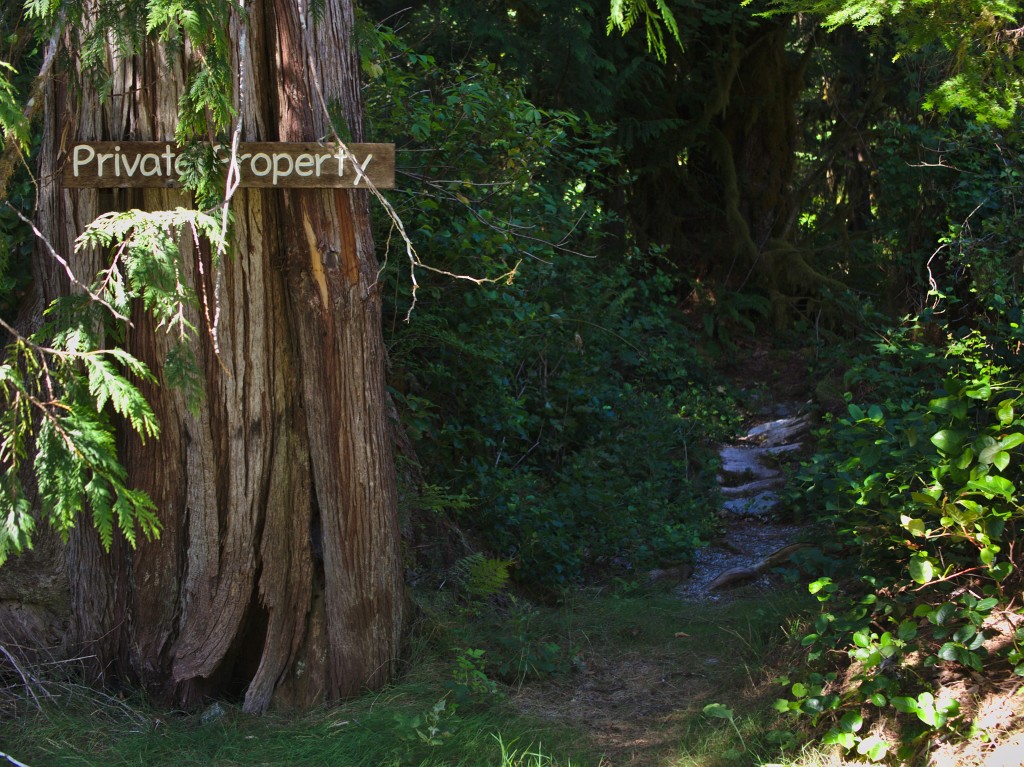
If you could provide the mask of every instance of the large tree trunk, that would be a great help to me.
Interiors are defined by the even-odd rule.
[[[73,615],[72,642],[92,655],[95,674],[136,679],[158,697],[187,707],[213,695],[244,693],[246,710],[263,711],[272,701],[302,706],[346,696],[383,683],[394,670],[404,616],[394,470],[387,425],[379,293],[365,191],[242,189],[234,199],[235,252],[214,271],[207,244],[182,243],[182,273],[198,293],[219,302],[218,353],[202,307],[194,307],[204,398],[191,412],[182,392],[155,385],[146,391],[162,424],[161,438],[144,444],[127,435],[123,455],[133,483],[154,497],[163,526],[162,538],[131,551],[122,542],[108,557],[85,520],[74,533],[67,556]],[[331,135],[325,104],[341,109],[353,139],[361,139],[361,108],[351,0],[328,0],[316,22],[299,0],[254,2],[249,19],[242,139],[246,141],[311,141]],[[139,55],[120,60],[113,48],[114,96],[103,104],[94,91],[56,80],[48,93],[40,213],[41,227],[66,254],[74,237],[96,213],[109,207],[159,209],[191,204],[182,192],[62,190],[53,175],[59,150],[73,140],[171,140],[187,63],[149,41]],[[126,345],[158,372],[171,341],[162,330],[136,321]],[[105,254],[77,255],[74,266],[81,275],[94,274]],[[70,289],[56,270],[40,273],[50,297]],[[237,56],[241,29],[236,19],[231,30]]]

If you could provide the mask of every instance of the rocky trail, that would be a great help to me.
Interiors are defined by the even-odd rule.
[[[791,555],[806,545],[801,541],[807,534],[806,526],[782,521],[785,517],[779,492],[786,480],[783,465],[801,454],[813,423],[812,416],[795,404],[777,405],[772,418],[758,422],[735,444],[722,446],[719,451],[721,466],[718,481],[725,499],[720,514],[725,530],[709,546],[697,552],[691,576],[676,589],[683,599],[718,600],[731,588],[743,585],[763,589],[772,588],[769,576],[771,569],[788,561]]]

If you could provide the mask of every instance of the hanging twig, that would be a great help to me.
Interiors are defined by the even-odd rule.
[[[46,236],[36,227],[34,223],[8,202],[3,203],[24,223],[29,226],[34,234],[42,243],[53,259],[57,261],[64,269],[71,284],[79,287],[94,301],[104,307],[117,319],[132,327],[130,319],[116,310],[112,305],[76,278],[68,262],[59,254]]]
[[[944,296],[940,293],[938,284],[932,272],[932,263],[939,253],[954,243],[952,242],[947,242],[940,245],[932,254],[926,262],[926,270],[931,291],[936,297],[932,310],[937,309]],[[966,218],[961,226],[961,231],[970,231],[970,220],[973,216],[988,200],[987,198],[976,206]]]
[[[226,253],[227,244],[230,203],[241,182],[241,175],[238,159],[238,153],[241,137],[247,83],[246,78],[246,67],[248,20],[247,6],[243,4],[239,13],[238,82],[238,95],[236,123],[233,130],[224,199],[221,206],[221,230],[216,249],[214,283],[214,315],[211,321],[204,291],[203,297],[207,323],[209,327],[215,356],[220,359],[218,329],[220,310],[220,293],[223,270],[222,261]],[[203,283],[202,262],[200,257],[200,282]]]
[[[478,285],[505,281],[510,284],[514,278],[521,261],[508,272],[493,278],[481,278],[449,272],[424,264],[420,259],[410,238],[405,230],[404,223],[394,208],[370,179],[366,179],[368,189],[384,209],[392,223],[393,231],[397,230],[404,243],[407,256],[410,264],[411,302],[404,321],[409,321],[417,302],[418,283],[415,270],[419,268],[456,279],[468,281]],[[309,73],[321,109],[330,129],[330,136],[339,146],[345,159],[356,160],[340,136],[324,97],[318,70],[313,55],[314,47],[306,21],[306,9],[301,1],[299,7],[300,22]],[[371,291],[377,284],[377,280],[367,288]]]

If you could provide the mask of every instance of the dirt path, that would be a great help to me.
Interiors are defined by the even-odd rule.
[[[581,634],[595,632],[583,655],[586,660],[583,672],[543,684],[521,688],[513,697],[518,708],[540,718],[567,723],[589,733],[588,740],[604,753],[602,766],[675,764],[675,757],[702,727],[714,727],[701,712],[706,703],[753,694],[762,682],[756,634],[764,629],[764,618],[759,629],[748,616],[764,609],[779,586],[772,556],[807,537],[806,527],[785,520],[779,492],[786,480],[782,465],[801,456],[813,420],[795,403],[777,407],[756,422],[736,444],[721,446],[722,534],[698,552],[691,575],[670,592],[635,599],[636,610],[613,616],[590,616],[591,627],[581,626]],[[623,635],[636,637],[635,649],[623,650]],[[598,635],[617,631],[616,641],[604,643]],[[724,575],[746,572],[728,583],[721,583]],[[663,570],[662,578],[678,579],[680,574]]]

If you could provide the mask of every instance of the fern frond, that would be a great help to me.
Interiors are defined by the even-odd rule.
[[[487,557],[480,552],[475,552],[458,561],[454,568],[462,585],[470,596],[477,599],[487,599],[502,592],[508,585],[510,578],[510,571],[513,561],[503,559]]]
[[[612,0],[609,17],[606,27],[606,35],[617,29],[624,35],[636,24],[639,19],[643,17],[648,50],[654,53],[657,58],[663,62],[668,58],[663,29],[667,29],[671,38],[681,47],[682,45],[677,23],[671,10],[664,0],[654,0],[654,8],[649,4],[648,0]]]

